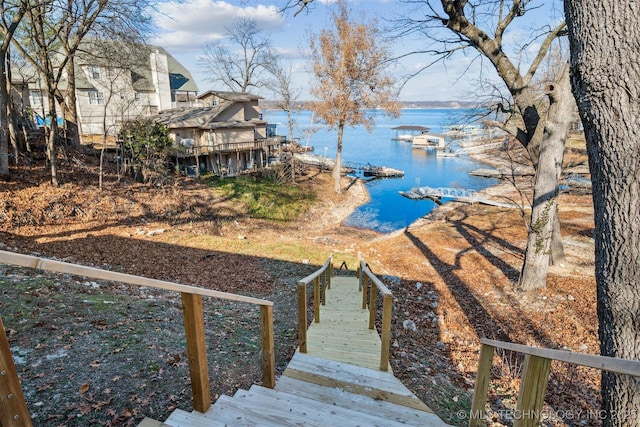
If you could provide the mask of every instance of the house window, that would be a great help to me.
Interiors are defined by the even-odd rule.
[[[135,92],[134,99],[137,103],[138,102],[141,100],[141,96],[140,92]]]
[[[119,94],[120,98],[120,100],[125,100],[125,94],[124,92],[120,92]]]
[[[92,91],[89,91],[89,101],[90,105],[103,105],[104,103],[104,96],[103,92],[95,91],[96,90]]]
[[[31,91],[30,96],[31,94],[31,106],[34,107],[41,107],[42,105],[42,94],[38,91]]]
[[[90,68],[90,72],[93,79],[100,79],[100,67],[98,66],[91,66]]]

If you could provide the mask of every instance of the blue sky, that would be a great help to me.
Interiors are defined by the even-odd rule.
[[[310,98],[304,88],[309,85],[308,61],[304,54],[308,49],[308,33],[318,33],[322,28],[330,25],[329,6],[330,0],[315,0],[309,13],[302,12],[295,18],[292,14],[280,15],[277,10],[285,0],[261,1],[250,0],[230,1],[198,0],[187,0],[179,2],[164,2],[159,5],[160,13],[156,19],[157,31],[151,43],[164,47],[192,72],[201,93],[210,89],[225,89],[207,80],[208,76],[200,67],[198,59],[207,43],[224,38],[225,27],[238,18],[253,18],[262,30],[270,35],[272,41],[284,60],[291,64],[295,84],[301,91],[301,100]],[[473,60],[476,55],[471,52],[467,54],[457,54],[446,62],[434,65],[409,81],[400,92],[400,99],[405,101],[426,100],[469,100],[474,97],[481,73],[479,61]],[[356,17],[363,12],[368,19],[376,18],[382,27],[386,25],[384,18],[394,18],[408,13],[405,5],[397,1],[387,0],[352,0],[347,3]],[[407,57],[400,61],[393,71],[398,77],[411,74],[433,61],[434,57],[425,55]],[[404,38],[394,42],[392,49],[395,56],[425,48],[425,39]],[[557,1],[532,0],[530,4],[541,7],[530,14],[549,22],[552,12],[558,17],[558,11],[550,8]],[[528,40],[529,29],[525,27],[509,32],[506,38],[511,38],[515,45],[521,45],[517,39]],[[492,69],[485,69],[482,74],[485,78],[494,76]],[[538,45],[534,42],[526,50],[533,51]],[[267,93],[258,93],[267,97]]]

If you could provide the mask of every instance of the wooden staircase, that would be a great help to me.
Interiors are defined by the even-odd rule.
[[[277,380],[275,390],[255,385],[248,390],[238,390],[233,397],[222,395],[206,413],[177,410],[163,423],[147,419],[139,426],[144,427],[170,426],[175,427],[264,426],[408,426],[445,426],[446,424],[435,415],[391,374],[383,372],[297,353],[284,374]]]
[[[164,423],[146,418],[139,426],[144,427],[289,426],[444,426],[444,422],[439,418],[395,377],[390,368],[386,371],[380,370],[380,338],[375,330],[369,329],[369,310],[361,308],[362,295],[357,278],[335,277],[331,279],[331,289],[326,291],[326,305],[320,306],[320,323],[312,322],[307,335],[308,352],[302,353],[298,349],[281,377],[277,378],[275,388],[271,389],[255,385],[248,390],[238,390],[233,397],[222,395],[206,413],[175,410]]]

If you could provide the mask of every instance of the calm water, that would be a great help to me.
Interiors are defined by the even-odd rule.
[[[436,206],[431,200],[411,200],[399,195],[398,191],[407,190],[417,185],[435,187],[452,187],[472,189],[481,189],[495,184],[495,180],[473,177],[467,173],[482,166],[465,155],[452,158],[437,158],[435,152],[411,148],[411,143],[392,140],[396,133],[391,128],[401,125],[420,125],[430,128],[431,133],[442,133],[443,126],[460,123],[465,120],[464,115],[469,111],[462,109],[406,109],[399,119],[389,119],[380,114],[375,128],[371,134],[361,127],[345,128],[343,148],[343,158],[344,162],[367,163],[378,166],[385,166],[405,171],[404,178],[375,180],[366,184],[371,197],[370,202],[362,206],[346,221],[347,225],[372,229],[383,232],[390,232],[407,226],[431,211]],[[321,128],[309,135],[304,134],[310,128],[318,128],[321,124],[315,123],[310,112],[304,111],[296,115],[297,124],[300,129],[300,142],[314,147],[314,154],[327,156],[335,158],[337,133]],[[286,117],[283,112],[267,111],[264,118],[271,123],[278,123],[278,134],[287,135]],[[451,147],[455,148],[455,140]]]

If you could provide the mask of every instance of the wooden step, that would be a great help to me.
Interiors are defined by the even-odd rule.
[[[358,405],[348,407],[332,404],[291,393],[268,389],[255,385],[248,391],[239,391],[233,399],[243,399],[246,405],[265,405],[269,407],[277,407],[286,414],[295,414],[306,420],[312,419],[325,425],[387,427],[401,427],[407,425],[400,422],[378,415],[380,414],[362,411]]]
[[[290,412],[268,402],[248,402],[240,397],[229,398],[228,396],[221,396],[215,404],[207,412],[204,416],[223,422],[229,426],[268,427],[297,427],[302,425],[312,427],[316,427],[341,424],[327,424],[322,418],[318,421],[320,414],[315,411],[302,408],[296,412]]]
[[[362,367],[342,362],[338,362],[296,352],[293,357],[283,375],[295,379],[328,387],[336,387],[355,394],[360,394],[375,399],[389,402],[428,412],[433,412],[396,378],[391,373]]]
[[[282,391],[309,398],[333,405],[349,408],[358,408],[359,411],[373,414],[377,414],[388,419],[411,426],[447,426],[438,416],[430,412],[414,409],[408,407],[373,399],[369,397],[352,393],[336,387],[327,387],[309,383],[291,378],[283,376],[278,379],[275,390]]]
[[[171,427],[166,424],[160,421],[155,420],[147,417],[145,417],[138,425],[138,427]]]
[[[234,424],[228,424],[222,421],[207,417],[203,414],[196,411],[190,412],[178,409],[176,409],[165,422],[166,425],[172,427],[223,427]]]

